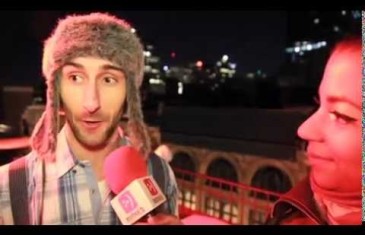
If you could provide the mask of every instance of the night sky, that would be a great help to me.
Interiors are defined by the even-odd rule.
[[[165,61],[170,60],[169,56],[172,51],[176,52],[176,60],[179,62],[195,61],[199,59],[214,63],[225,54],[232,58],[232,62],[237,62],[240,72],[250,72],[259,69],[269,72],[274,72],[281,61],[286,39],[286,16],[285,12],[243,11],[225,11],[221,12],[213,11],[175,11],[171,12],[165,11],[154,11],[152,12],[120,12],[119,14],[129,19],[136,27],[145,41],[150,42],[156,45],[156,49]]]
[[[239,73],[255,72],[259,69],[268,74],[274,74],[284,59],[284,50],[287,38],[287,21],[286,12],[273,11],[142,11],[111,11],[111,13],[116,14],[124,18],[134,26],[144,42],[153,44],[155,48],[155,53],[159,55],[166,64],[194,62],[199,59],[214,64],[223,54],[227,54],[233,62],[237,63]],[[1,46],[2,55],[0,61],[0,82],[7,84],[30,84],[41,79],[41,64],[42,42],[49,34],[58,18],[62,17],[67,13],[62,11],[4,12],[0,16],[0,26],[2,27]],[[173,50],[176,54],[176,58],[171,60],[170,54]]]

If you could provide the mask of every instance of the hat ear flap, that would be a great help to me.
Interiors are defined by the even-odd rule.
[[[56,83],[55,79],[47,79],[47,101],[46,105],[45,110],[35,126],[31,138],[31,147],[39,156],[45,160],[50,161],[55,161],[55,153],[57,142],[57,137],[59,126],[59,119],[58,115],[59,105],[58,90],[56,87]]]
[[[127,131],[135,141],[135,147],[147,158],[149,154],[151,149],[150,144],[150,138],[147,129],[146,125],[144,124],[142,111],[140,99],[140,94],[134,79],[128,79],[127,82],[127,106],[128,116]],[[128,77],[134,77],[133,76]]]

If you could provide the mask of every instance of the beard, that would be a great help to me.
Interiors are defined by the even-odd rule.
[[[66,120],[76,140],[83,146],[88,149],[93,150],[98,150],[103,148],[108,145],[114,134],[117,130],[123,111],[123,107],[118,111],[117,115],[107,117],[106,115],[98,114],[93,115],[93,117],[103,122],[101,127],[99,128],[98,132],[90,134],[91,133],[86,132],[80,124],[82,122],[82,118],[86,116],[92,116],[85,114],[80,116],[80,118],[76,117],[68,108],[64,106],[64,109]]]

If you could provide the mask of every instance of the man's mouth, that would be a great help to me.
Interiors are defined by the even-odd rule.
[[[103,121],[93,120],[83,120],[82,122],[84,127],[86,127],[88,129],[96,129],[101,126],[102,122]]]

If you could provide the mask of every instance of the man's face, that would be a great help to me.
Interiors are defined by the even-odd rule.
[[[121,117],[126,96],[126,80],[124,72],[119,67],[107,60],[91,57],[78,57],[66,64],[61,70],[60,89],[61,99],[67,122],[72,132],[73,138],[86,148],[93,149],[101,148],[105,146],[116,131]]]
[[[361,154],[362,150],[361,143],[361,89],[362,85],[361,64],[361,49],[354,51],[345,50],[338,52],[331,56],[327,64],[319,90],[320,108],[298,128],[298,135],[302,138],[308,141],[308,154],[309,162],[312,168],[311,173],[316,183],[325,189],[342,191],[347,192],[361,192],[361,165],[362,167]]]

